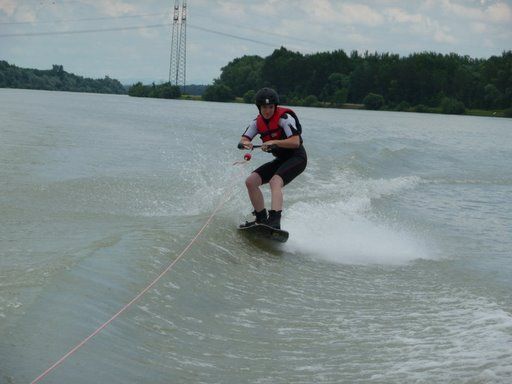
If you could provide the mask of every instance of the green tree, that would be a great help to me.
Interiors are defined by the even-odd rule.
[[[245,103],[250,104],[254,103],[255,101],[255,96],[256,92],[252,89],[250,90],[248,90],[245,94],[244,92],[243,98]]]
[[[349,82],[350,81],[348,76],[340,73],[336,72],[329,75],[327,82],[324,86],[320,96],[323,100],[335,103],[334,102],[335,93],[344,88],[348,88]]]
[[[146,97],[146,88],[141,82],[137,82],[129,88],[128,93],[129,96],[138,97]]]
[[[305,66],[304,56],[298,52],[293,52],[283,47],[276,49],[272,54],[265,59],[261,70],[261,74],[264,86],[270,86],[276,89],[280,95],[286,95],[306,87],[306,79],[311,76],[310,68]]]
[[[305,106],[314,107],[319,105],[319,103],[318,98],[314,95],[309,95],[304,99],[303,104]]]
[[[510,107],[504,110],[504,116],[507,117],[512,117],[512,104]]]
[[[401,101],[395,108],[396,111],[408,111],[410,109],[410,105],[405,101]]]
[[[172,84],[168,82],[168,83],[161,84],[155,87],[154,93],[153,97],[169,99],[175,99],[180,98],[181,94],[181,92],[180,87],[176,85],[172,85]]]
[[[332,98],[332,103],[337,106],[339,106],[347,102],[348,93],[348,89],[346,88],[342,88],[337,90],[336,90],[333,97]]]
[[[235,97],[230,87],[222,83],[218,83],[207,87],[204,92],[202,96],[203,100],[210,101],[223,102],[232,101]]]
[[[0,61],[0,87],[36,89],[71,91],[105,93],[115,93],[122,94],[127,92],[119,81],[108,77],[101,79],[94,79],[84,78],[65,71],[62,65],[53,65],[51,70],[44,70],[21,68],[10,64],[5,61]]]
[[[465,112],[465,107],[464,103],[460,101],[453,98],[450,98],[446,97],[442,100],[441,105],[441,109],[443,113],[448,114],[464,114]]]
[[[227,65],[221,69],[221,75],[219,79],[220,82],[231,88],[233,93],[238,96],[242,96],[247,90],[260,88],[262,83],[261,78],[261,69],[265,60],[258,56],[243,56],[232,61]]]
[[[145,97],[158,98],[173,99],[180,98],[181,94],[180,86],[172,85],[170,82],[157,85],[156,86],[154,82],[150,85],[144,85],[140,82],[138,82],[130,87],[128,91],[128,95],[135,97]]]
[[[354,71],[350,75],[349,99],[353,102],[360,103],[363,99],[369,93],[373,93],[377,92],[374,82],[376,78],[374,58],[365,61],[358,65]]]
[[[423,104],[417,104],[413,109],[414,112],[423,113],[428,113],[429,111],[428,107]]]
[[[383,96],[378,94],[373,93],[369,93],[363,100],[363,103],[367,109],[373,110],[377,110],[381,109],[384,105],[385,104]]]
[[[484,95],[485,106],[488,108],[492,108],[501,106],[502,102],[503,96],[496,86],[493,84],[488,84],[484,87],[484,91],[485,97]]]

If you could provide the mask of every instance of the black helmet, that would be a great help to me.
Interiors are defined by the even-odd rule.
[[[263,105],[270,105],[274,104],[275,105],[279,104],[279,97],[276,91],[270,88],[262,88],[256,93],[255,98],[255,103],[258,108],[262,106]]]

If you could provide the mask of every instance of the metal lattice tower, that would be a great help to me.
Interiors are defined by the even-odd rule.
[[[180,0],[175,0],[171,33],[171,47],[170,58],[169,81],[171,84],[180,86],[184,90],[186,79],[186,30],[187,8],[187,1],[183,0],[180,8]]]

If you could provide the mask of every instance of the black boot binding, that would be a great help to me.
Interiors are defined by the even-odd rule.
[[[269,210],[269,216],[267,221],[267,225],[272,227],[275,229],[281,229],[280,224],[281,219],[281,215],[282,211]]]
[[[254,211],[251,213],[256,216],[256,217],[255,221],[251,221],[251,222],[246,221],[246,223],[240,225],[240,228],[247,227],[251,226],[255,224],[267,224],[268,219],[267,217],[267,213],[266,209],[262,209],[264,210],[258,212]]]

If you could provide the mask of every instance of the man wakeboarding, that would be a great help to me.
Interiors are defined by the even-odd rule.
[[[243,229],[257,224],[277,230],[281,230],[281,219],[283,207],[283,188],[306,169],[307,161],[307,156],[301,135],[302,131],[301,125],[297,116],[293,110],[279,106],[279,97],[276,91],[270,88],[262,88],[255,94],[255,103],[259,112],[258,116],[249,124],[242,136],[238,148],[252,150],[254,146],[251,142],[258,133],[263,143],[261,147],[263,151],[272,153],[275,159],[264,164],[252,172],[247,178],[245,182],[250,200],[254,210],[255,220],[241,224],[239,228]],[[260,186],[268,183],[271,191],[271,209],[267,212],[262,192]]]

